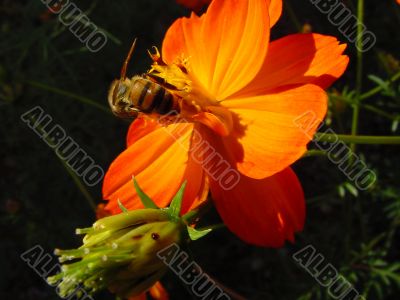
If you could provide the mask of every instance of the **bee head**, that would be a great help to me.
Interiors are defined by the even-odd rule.
[[[113,113],[117,116],[121,118],[136,118],[140,110],[134,107],[130,99],[131,85],[131,80],[127,78],[123,79],[118,79],[113,81],[110,88],[108,96],[108,101],[111,109]]]
[[[136,43],[136,38],[132,44],[128,54],[125,60],[121,69],[121,75],[120,79],[114,80],[111,85],[108,96],[108,100],[110,107],[112,111],[117,117],[124,118],[136,118],[140,110],[134,107],[130,99],[131,88],[132,86],[132,81],[126,77],[126,73],[128,64],[134,50]]]

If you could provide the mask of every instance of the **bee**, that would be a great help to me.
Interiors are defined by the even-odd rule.
[[[164,87],[153,79],[146,75],[136,75],[129,79],[126,76],[127,67],[132,55],[137,40],[135,39],[123,64],[121,71],[120,78],[113,81],[109,90],[108,96],[108,100],[111,110],[117,117],[124,118],[136,118],[139,113],[153,114],[157,114],[161,115],[179,113],[180,107],[179,109],[178,99]]]

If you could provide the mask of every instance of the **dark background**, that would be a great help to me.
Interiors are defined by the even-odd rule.
[[[90,53],[80,41],[51,14],[40,0],[22,1],[2,0],[0,4],[0,173],[0,299],[58,299],[54,289],[50,287],[20,258],[20,254],[38,244],[51,254],[54,248],[69,248],[78,246],[81,240],[73,234],[76,227],[89,227],[95,219],[93,209],[53,151],[30,129],[19,119],[22,114],[38,104],[105,170],[112,161],[124,148],[125,136],[129,123],[115,118],[112,114],[80,101],[75,96],[86,97],[107,108],[107,94],[110,82],[119,75],[121,65],[134,37],[138,37],[138,45],[129,69],[129,76],[147,71],[150,61],[146,51],[154,45],[160,46],[165,31],[175,19],[190,12],[170,0],[73,1],[89,16],[91,21],[108,34],[108,44],[97,53]],[[304,187],[308,203],[308,215],[305,230],[298,236],[296,244],[280,249],[265,249],[246,245],[224,228],[191,245],[196,260],[209,274],[248,299],[324,299],[328,299],[326,293],[308,273],[296,265],[290,255],[310,243],[348,279],[361,291],[365,291],[370,299],[394,299],[399,292],[400,278],[398,231],[400,211],[399,162],[399,146],[359,146],[358,150],[368,164],[380,176],[376,186],[371,191],[355,193],[342,173],[324,157],[305,158],[296,164],[295,168]],[[385,80],[398,71],[400,11],[394,0],[367,0],[365,21],[367,26],[377,37],[377,45],[364,56],[364,92],[377,85],[366,77],[373,74]],[[282,18],[272,31],[273,39],[302,30],[302,26],[308,22],[314,32],[333,35],[343,42],[347,41],[308,0],[291,0],[285,10]],[[360,120],[360,133],[368,135],[399,135],[391,130],[393,119],[362,109]],[[350,133],[351,109],[345,102],[331,101],[331,125],[337,133]],[[391,115],[400,115],[399,86],[393,85],[398,94],[390,96],[379,94],[367,100],[369,104],[374,105]],[[338,94],[346,87],[351,91],[355,85],[355,47],[350,43],[347,52],[351,59],[349,70],[330,90]],[[175,275],[169,274],[164,281],[172,299],[189,299],[194,298]],[[99,204],[101,199],[101,184],[87,189]],[[204,223],[218,223],[218,216],[214,211]],[[355,11],[356,1],[344,1],[347,6]],[[106,292],[95,299],[113,299],[111,295]],[[63,95],[52,87],[71,94]]]

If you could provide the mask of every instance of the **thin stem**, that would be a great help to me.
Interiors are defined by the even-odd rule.
[[[183,221],[187,223],[187,224],[191,224],[194,222],[208,211],[212,206],[212,201],[207,200],[207,201],[202,204],[201,206],[194,210],[192,210],[188,212],[182,216]]]
[[[315,136],[315,140],[318,141],[336,143],[338,139],[346,143],[355,144],[368,144],[383,145],[381,144],[390,145],[396,145],[400,144],[400,136],[362,136],[342,135],[318,133]]]
[[[357,38],[356,42],[357,54],[356,79],[356,93],[355,102],[353,105],[353,113],[351,133],[352,137],[349,139],[350,143],[350,147],[353,153],[356,151],[356,146],[357,142],[364,142],[371,143],[375,138],[367,138],[357,137],[360,111],[360,99],[362,91],[363,69],[363,48],[362,39],[365,28],[364,24],[364,0],[358,0],[357,5]],[[348,260],[350,251],[351,237],[351,231],[353,219],[351,200],[346,201],[345,208],[348,215],[347,222],[347,227],[349,231],[346,237],[345,247],[346,251],[346,261]],[[356,208],[358,213],[361,227],[361,233],[364,238],[364,229],[362,208],[359,199]],[[354,160],[354,156],[350,156],[349,165],[353,164]],[[377,137],[381,142],[382,137]],[[385,143],[388,140],[384,139]]]
[[[186,223],[191,224],[195,218],[196,218],[199,213],[199,210],[192,210],[190,211],[184,215],[183,214],[182,218]]]
[[[110,110],[105,106],[100,104],[93,100],[89,98],[83,97],[72,93],[55,87],[49,86],[43,83],[38,82],[29,80],[24,81],[34,87],[44,90],[48,91],[77,100],[81,102],[82,103],[90,105],[100,110],[109,114]]]
[[[295,14],[293,9],[289,1],[285,1],[284,4],[284,6],[291,20],[295,27],[298,32],[302,32],[302,28],[301,24],[298,20],[296,14]]]
[[[312,149],[313,150],[308,150],[303,156],[303,158],[307,157],[320,156],[326,156],[327,153],[325,151]]]
[[[371,105],[366,104],[361,107],[365,108],[365,109],[375,113],[393,121],[395,121],[400,120],[400,115],[395,115],[388,113],[387,112],[376,107]]]
[[[357,59],[356,82],[356,101],[353,105],[353,115],[352,122],[351,135],[355,136],[358,132],[358,124],[360,111],[360,107],[359,105],[362,88],[363,65],[362,38],[364,27],[363,23],[364,15],[364,0],[358,0],[357,13],[358,22],[357,29],[357,39],[356,43],[357,53]],[[356,144],[352,143],[350,146],[352,151],[355,152],[356,148]]]
[[[80,191],[88,202],[91,208],[95,211],[96,211],[96,203],[95,201],[89,192],[78,177],[66,163],[66,162],[57,155],[58,158],[68,173],[72,178],[74,182]],[[47,136],[43,137],[48,143],[52,143],[51,142]],[[39,130],[42,130],[42,127],[40,125],[36,125]]]
[[[68,173],[71,177],[78,188],[93,210],[96,211],[96,203],[94,199],[78,177],[65,162],[61,159],[59,159],[62,164]]]
[[[360,107],[366,110],[373,112],[377,114],[393,121],[400,120],[400,115],[396,115],[388,113],[385,111],[372,105],[368,104],[360,104]],[[349,104],[353,104],[353,102],[349,99],[345,97],[336,95],[334,94],[329,94],[329,97],[332,99],[339,100],[337,101],[342,101]]]

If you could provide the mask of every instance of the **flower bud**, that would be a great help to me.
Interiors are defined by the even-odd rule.
[[[73,294],[78,287],[83,288],[88,294],[107,288],[122,298],[126,298],[139,295],[147,290],[162,277],[167,270],[165,264],[156,256],[158,252],[173,243],[181,244],[185,239],[182,234],[187,234],[186,226],[181,219],[171,219],[165,210],[149,208],[125,212],[114,216],[106,217],[95,222],[91,228],[78,229],[77,234],[85,234],[82,246],[77,249],[69,250],[56,250],[55,254],[59,256],[60,262],[69,262],[62,265],[61,272],[48,278],[50,285],[61,281],[58,286],[61,297],[67,297]]]

